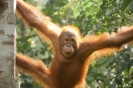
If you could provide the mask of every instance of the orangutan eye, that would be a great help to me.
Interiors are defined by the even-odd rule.
[[[70,40],[66,39],[65,38],[65,42],[68,42]]]
[[[74,43],[76,41],[73,39],[71,39],[71,43]]]

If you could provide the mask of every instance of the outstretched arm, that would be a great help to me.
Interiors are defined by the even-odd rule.
[[[133,26],[129,27],[122,27],[117,33],[113,33],[109,35],[110,34],[107,34],[103,35],[103,37],[97,41],[91,44],[94,46],[92,48],[93,50],[97,50],[105,48],[112,48],[110,47],[115,48],[119,48],[123,45],[127,43],[132,41],[133,39]]]
[[[17,53],[16,56],[16,64],[20,70],[24,71],[25,73],[30,74],[33,78],[37,80],[38,83],[44,85],[42,86],[46,85],[45,86],[47,85],[48,88],[51,88],[52,84],[52,83],[49,77],[50,73],[50,72],[47,68],[43,63],[43,62],[39,60],[35,60],[31,58],[25,56],[21,54]]]
[[[45,16],[39,11],[34,7],[28,4],[21,0],[17,0],[17,12],[20,17],[31,27],[34,27],[35,28],[40,32],[45,35],[52,40],[53,44],[55,43],[56,45],[57,41],[57,40],[61,32],[61,28],[57,25],[51,22],[50,18],[46,16]]]
[[[115,52],[115,51],[120,49],[122,45],[123,45],[132,41],[133,39],[133,26],[129,26],[131,27],[123,27],[116,33],[109,34],[107,33],[102,34],[98,36],[98,35],[87,36],[82,39],[81,46],[80,46],[82,50],[82,52],[85,52],[85,55],[91,57],[88,59],[95,60],[93,59],[99,57],[103,55],[108,55]]]
[[[105,33],[99,36],[92,36],[92,39],[90,39],[91,37],[87,40],[87,36],[86,39],[87,42],[85,43],[87,43],[92,46],[91,47],[92,52],[98,50],[106,48],[119,48],[123,45],[133,40],[133,26],[129,26],[131,27],[123,27],[116,33],[109,34]]]

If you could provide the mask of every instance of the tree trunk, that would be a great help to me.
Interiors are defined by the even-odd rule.
[[[15,44],[15,31],[16,33],[15,29],[16,21],[15,16],[16,0],[0,0],[0,88],[19,88],[19,82],[17,76],[16,68],[15,63],[15,53],[16,49]]]

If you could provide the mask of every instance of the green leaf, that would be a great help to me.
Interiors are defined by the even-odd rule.
[[[129,6],[129,10],[133,13],[133,1],[132,1]]]
[[[121,9],[123,13],[132,0],[123,0],[121,8]]]
[[[80,7],[79,4],[77,4],[74,9],[73,12],[74,17],[77,18],[80,14],[79,9],[80,11]]]

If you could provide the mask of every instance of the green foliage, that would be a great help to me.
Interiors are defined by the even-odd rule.
[[[109,57],[103,57],[101,61],[101,59],[97,61],[97,63],[92,67],[91,65],[88,76],[87,75],[87,80],[90,87],[91,85],[91,88],[98,88],[96,87],[101,88],[131,88],[133,87],[133,83],[132,79],[133,75],[133,70],[132,65],[133,67],[133,61],[132,57],[133,57],[132,51],[132,47],[127,46],[124,50],[118,53],[115,53],[113,56]]]
[[[73,25],[78,26],[83,36],[87,34],[100,34],[104,32],[109,32],[109,33],[117,31],[119,27],[124,26],[132,25],[133,21],[133,13],[132,15],[133,9],[133,0],[51,0],[46,4],[47,5],[42,7],[38,4],[38,0],[24,0],[26,1],[33,4],[38,7],[41,8],[45,15],[51,17],[52,21],[58,24],[63,25]],[[88,87],[95,88],[133,88],[133,60],[133,56],[132,52],[133,50],[132,46],[126,46],[121,52],[113,54],[112,56],[108,56],[100,57],[103,59],[99,59],[95,62],[93,62],[89,69],[86,80],[88,85]],[[45,64],[49,65],[52,55],[51,50],[47,47],[50,46],[46,43],[43,43],[40,39],[35,33],[34,29],[27,28],[18,18],[17,23],[17,33],[18,31],[17,46],[18,52],[21,52],[25,54],[34,58],[38,58],[44,60]],[[41,88],[33,81],[26,75],[20,74],[22,79],[21,81],[22,83],[21,88]]]

